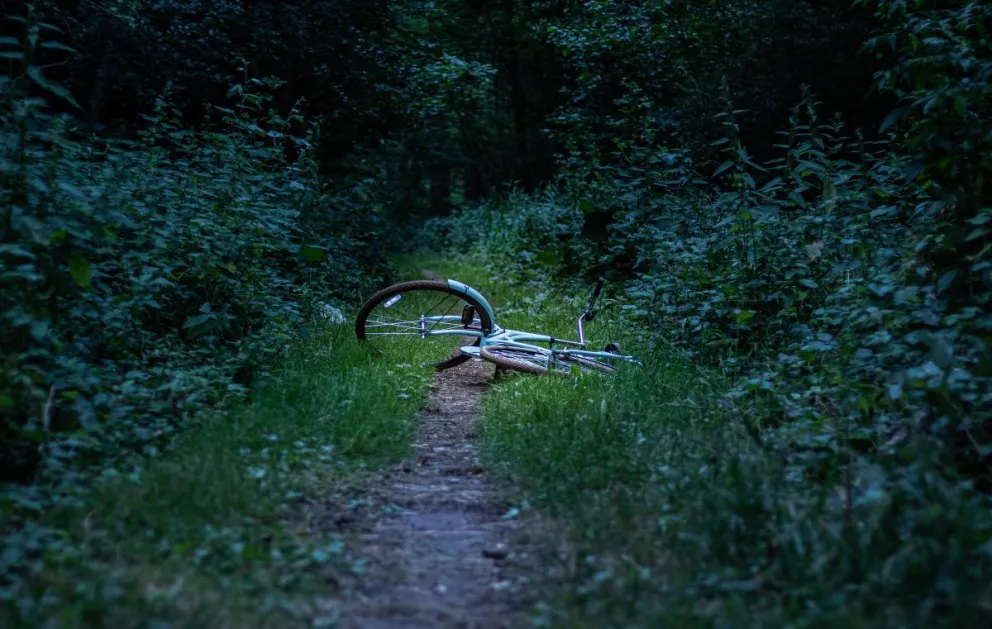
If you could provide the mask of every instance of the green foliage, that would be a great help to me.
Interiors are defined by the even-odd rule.
[[[166,85],[173,87],[172,103],[185,126],[201,123],[207,104],[222,102],[227,88],[239,79],[241,66],[246,62],[257,76],[278,76],[285,85],[274,93],[277,108],[284,111],[302,95],[308,99],[304,114],[311,118],[333,119],[340,124],[327,127],[316,150],[326,162],[336,161],[353,150],[353,144],[371,143],[383,135],[383,122],[402,125],[402,103],[389,97],[403,82],[396,71],[410,47],[393,40],[393,14],[377,4],[358,1],[292,1],[276,3],[247,3],[228,0],[100,0],[82,3],[53,0],[35,0],[36,12],[64,34],[62,38],[74,51],[43,50],[38,63],[51,66],[53,75],[79,98],[87,123],[107,125],[128,136],[141,124],[141,115],[148,113]],[[20,12],[14,1],[5,3],[5,14]]]
[[[940,448],[919,436],[885,452],[849,447],[826,432],[829,417],[811,424],[796,420],[779,430],[755,431],[756,419],[768,417],[769,407],[749,401],[724,375],[702,368],[668,347],[645,355],[645,367],[626,369],[619,377],[564,379],[512,377],[498,383],[484,402],[484,460],[505,479],[531,527],[552,529],[540,566],[547,571],[535,584],[543,602],[537,608],[540,626],[562,627],[745,626],[774,627],[983,627],[992,615],[987,606],[989,509],[987,498],[951,474],[942,473]],[[526,308],[530,326],[556,326],[571,314],[558,307]],[[514,300],[521,308],[535,300],[532,293]],[[805,448],[796,438],[805,433]]]
[[[314,626],[332,615],[318,602],[360,569],[346,552],[343,536],[328,523],[347,515],[355,499],[348,473],[398,460],[407,453],[416,415],[432,377],[422,369],[371,358],[346,324],[315,327],[311,340],[298,343],[255,391],[250,404],[210,414],[155,456],[136,456],[106,464],[93,482],[53,491],[47,486],[13,487],[0,494],[0,518],[4,525],[0,558],[0,622],[6,627],[34,627],[50,622],[65,626],[141,626],[154,621],[189,628],[215,624],[257,627]]]
[[[448,216],[426,220],[411,241],[429,251],[446,251],[469,258],[484,259],[500,275],[524,281],[535,278],[547,279],[547,269],[557,267],[562,260],[561,256],[574,253],[564,245],[582,228],[582,214],[579,208],[563,206],[557,194],[549,193],[542,198],[528,197],[522,194],[511,194],[505,199],[497,199],[455,211]]]
[[[568,8],[543,23],[549,41],[564,58],[565,72],[570,80],[563,104],[555,113],[553,130],[567,158],[588,167],[590,161],[628,165],[624,152],[613,155],[616,161],[607,158],[616,145],[638,137],[643,127],[638,120],[650,117],[658,151],[666,145],[691,148],[698,154],[707,154],[705,143],[715,138],[711,119],[720,111],[723,97],[732,93],[735,104],[746,111],[740,120],[748,138],[763,153],[802,83],[812,84],[821,93],[831,96],[831,108],[870,118],[879,104],[863,101],[870,84],[870,67],[854,58],[872,22],[862,10],[850,10],[850,3],[830,0],[816,2],[732,0],[659,2],[648,0],[621,3],[605,2],[565,3]],[[834,61],[830,65],[813,61],[827,57]],[[637,110],[632,113],[630,107],[636,100]]]
[[[608,384],[586,378],[575,384],[519,379],[500,386],[486,409],[489,456],[523,491],[523,498],[574,529],[565,563],[566,592],[550,592],[546,621],[556,626],[653,626],[664,623],[706,626],[733,622],[757,626],[983,626],[988,623],[988,493],[992,485],[992,460],[989,298],[992,292],[988,237],[988,13],[985,2],[959,2],[937,11],[927,3],[879,3],[878,18],[892,18],[891,32],[868,46],[887,45],[896,65],[878,79],[900,99],[885,141],[871,141],[836,117],[826,121],[808,89],[792,112],[773,154],[751,155],[742,121],[749,115],[724,99],[704,129],[710,147],[687,151],[669,137],[673,118],[657,114],[657,96],[637,81],[637,66],[619,74],[623,96],[606,119],[571,111],[557,192],[467,211],[428,228],[459,251],[493,256],[493,264],[549,277],[610,269],[627,277],[626,315],[665,349],[645,371]],[[554,30],[578,54],[590,39],[608,42],[591,49],[584,102],[599,102],[617,90],[603,86],[612,50],[631,44],[620,29],[588,28],[584,36]],[[463,238],[481,224],[509,236]],[[529,253],[547,249],[554,253],[542,259]]]
[[[568,605],[550,606],[546,620],[568,626],[748,623],[759,626],[985,626],[988,614],[988,495],[992,487],[990,312],[992,9],[987,2],[748,0],[593,2],[183,2],[134,0],[69,3],[47,0],[28,5],[23,19],[4,19],[0,50],[10,75],[0,80],[0,260],[3,364],[0,368],[0,461],[11,476],[79,488],[83,458],[114,464],[134,450],[154,456],[206,408],[232,402],[293,341],[310,337],[324,301],[352,299],[384,274],[386,245],[430,247],[484,280],[517,280],[501,313],[510,325],[542,324],[566,334],[573,322],[531,287],[607,272],[624,284],[623,315],[645,347],[661,348],[647,367],[615,381],[511,379],[498,387],[487,407],[487,456],[544,512],[571,522]],[[66,492],[35,496],[36,484],[15,500],[17,548],[30,548],[18,575],[59,537],[24,514],[77,500]],[[178,499],[163,470],[146,485],[164,499],[122,497],[119,513],[177,540],[164,514]],[[363,433],[350,423],[332,441],[360,456],[397,451],[397,435]],[[273,508],[229,487],[217,503],[228,516]],[[215,467],[179,455],[160,469],[225,478],[226,454]],[[201,525],[214,496],[189,502],[188,521]],[[391,229],[409,215],[434,217],[412,230]],[[213,570],[238,563],[220,552]],[[865,100],[873,72],[878,93]],[[107,526],[126,540],[136,532]]]
[[[931,181],[941,187],[950,209],[968,215],[989,203],[988,179],[992,168],[990,149],[992,142],[992,113],[989,108],[989,98],[992,93],[992,43],[988,39],[992,24],[992,8],[986,3],[962,0],[945,3],[939,8],[932,8],[922,1],[900,2],[882,0],[864,3],[874,6],[878,17],[891,21],[891,31],[868,41],[867,49],[881,56],[887,53],[895,55],[895,64],[877,75],[879,89],[894,92],[901,104],[883,122],[883,128],[899,128],[905,136],[906,145],[916,152],[911,176],[921,181]]]
[[[29,478],[40,461],[46,471],[62,475],[81,450],[114,456],[120,446],[150,444],[170,436],[192,413],[244,392],[254,375],[293,338],[305,334],[320,301],[351,298],[383,268],[373,249],[375,210],[344,195],[324,191],[311,152],[320,128],[305,121],[295,106],[285,113],[268,108],[277,81],[246,80],[231,92],[237,98],[230,108],[218,108],[225,118],[224,127],[195,133],[180,124],[166,94],[146,117],[147,127],[134,142],[110,142],[88,137],[66,116],[48,114],[44,100],[29,95],[28,70],[1,85],[3,130],[0,147],[0,272],[2,276],[2,343],[5,359],[0,374],[2,458],[6,477]],[[29,57],[36,38],[27,37],[24,50]]]

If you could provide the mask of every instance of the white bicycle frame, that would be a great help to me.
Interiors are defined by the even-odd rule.
[[[483,295],[473,288],[455,280],[447,280],[448,285],[457,292],[470,297],[486,310],[493,328],[488,332],[466,328],[458,329],[430,330],[427,325],[439,323],[459,323],[462,319],[461,315],[448,315],[431,317],[422,315],[420,321],[421,337],[440,335],[454,335],[481,339],[478,346],[464,346],[460,348],[462,353],[475,357],[479,356],[482,348],[491,345],[509,346],[542,352],[550,352],[554,358],[558,356],[576,356],[597,360],[625,361],[634,363],[639,362],[632,356],[603,351],[591,351],[586,349],[583,325],[590,313],[598,295],[600,283],[589,306],[577,320],[578,341],[560,339],[546,335],[501,328],[497,326],[494,311]],[[576,349],[554,347],[555,343],[572,346]],[[549,347],[541,347],[535,343],[545,344]]]

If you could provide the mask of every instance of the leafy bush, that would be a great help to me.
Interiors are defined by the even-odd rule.
[[[560,195],[550,192],[540,197],[532,197],[518,193],[511,194],[505,199],[497,199],[455,210],[448,216],[428,219],[416,229],[415,235],[408,241],[428,250],[485,259],[494,273],[524,281],[544,275],[546,268],[563,266],[566,255],[571,259],[574,252],[569,245],[582,226],[582,212],[573,204],[569,204]]]
[[[449,233],[479,234],[478,225],[510,225],[512,237],[495,248],[500,260],[519,260],[536,275],[611,268],[627,275],[627,314],[659,343],[729,380],[725,396],[709,415],[670,428],[668,377],[652,376],[607,390],[581,384],[578,394],[517,384],[489,413],[497,452],[529,497],[554,511],[563,507],[585,527],[575,542],[589,553],[575,592],[587,615],[625,627],[634,617],[651,627],[667,614],[700,622],[746,617],[771,627],[793,622],[879,626],[984,626],[988,619],[988,494],[992,489],[992,375],[989,342],[992,277],[989,181],[990,15],[987,3],[957,2],[937,11],[926,2],[880,2],[876,6],[889,31],[871,44],[894,56],[892,70],[879,74],[880,88],[894,90],[901,103],[885,125],[890,137],[872,142],[837,119],[825,121],[808,90],[793,111],[773,155],[760,160],[747,152],[738,111],[728,102],[714,120],[710,147],[690,152],[663,143],[669,121],[655,113],[638,85],[627,85],[610,142],[598,142],[580,115],[552,202],[515,198],[500,209],[472,210],[445,224]],[[545,265],[525,254],[548,247],[553,235],[562,236]],[[650,584],[641,580],[663,562],[671,582]],[[634,561],[630,569],[603,568],[605,547],[616,561]],[[525,218],[547,226],[539,237],[519,228]],[[632,510],[639,516],[625,531],[616,516]],[[614,410],[613,423],[585,403]],[[569,253],[583,252],[579,268],[568,267]],[[545,469],[567,469],[569,476],[543,477]]]
[[[216,413],[173,440],[160,456],[111,460],[92,481],[54,495],[45,484],[9,487],[0,494],[0,513],[5,518],[0,541],[0,625],[14,629],[49,625],[135,627],[158,623],[190,628],[224,624],[242,627],[314,626],[327,621],[326,596],[360,572],[335,521],[361,508],[349,471],[393,463],[406,456],[432,373],[413,364],[398,365],[403,356],[371,361],[348,324],[315,325],[312,336],[286,352],[269,377],[253,388],[251,402]]]
[[[516,498],[540,511],[530,524],[550,524],[552,538],[539,558],[551,574],[535,583],[542,627],[653,627],[673,623],[683,627],[985,627],[992,614],[987,606],[989,512],[986,498],[939,473],[933,450],[925,446],[902,453],[898,460],[845,452],[823,439],[816,451],[796,450],[792,435],[784,430],[755,439],[749,426],[749,408],[726,396],[725,379],[666,350],[647,358],[645,366],[612,379],[584,377],[574,381],[520,377],[500,382],[486,400],[483,428],[486,461],[510,482]]]
[[[243,392],[254,376],[290,339],[307,334],[306,321],[320,301],[349,298],[384,269],[374,248],[376,210],[351,193],[324,189],[311,152],[321,128],[302,119],[296,107],[282,115],[267,106],[277,82],[248,79],[230,91],[234,105],[218,109],[227,128],[192,131],[180,125],[165,93],[147,117],[147,127],[135,141],[109,141],[90,137],[67,116],[46,114],[46,101],[31,95],[31,85],[52,95],[72,99],[61,87],[45,79],[41,70],[25,62],[20,73],[0,84],[0,172],[0,258],[3,365],[0,369],[0,453],[6,477],[27,479],[41,460],[49,471],[63,470],[81,450],[100,450],[112,456],[125,444],[150,444],[173,433],[189,415]],[[21,55],[30,62],[36,39],[28,37]]]

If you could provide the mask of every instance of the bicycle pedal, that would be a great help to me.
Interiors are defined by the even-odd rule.
[[[619,354],[621,351],[619,344],[615,343],[608,343],[604,349],[604,352]]]
[[[471,305],[466,304],[463,309],[461,320],[462,324],[466,327],[470,326],[473,322],[475,318],[475,308]]]

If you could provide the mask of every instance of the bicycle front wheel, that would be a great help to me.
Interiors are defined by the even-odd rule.
[[[480,353],[482,357],[498,366],[512,370],[541,375],[551,373],[562,375],[570,375],[574,372],[573,368],[577,369],[582,373],[613,373],[616,368],[605,363],[589,358],[567,354],[557,354],[549,350],[538,348],[529,348],[497,343],[482,348]]]
[[[394,356],[398,362],[415,362],[429,364],[439,370],[450,368],[471,359],[460,351],[460,346],[478,344],[478,332],[488,333],[493,327],[488,314],[476,300],[450,287],[446,282],[421,280],[396,284],[377,293],[367,300],[359,312],[356,322],[356,336],[379,354]]]

